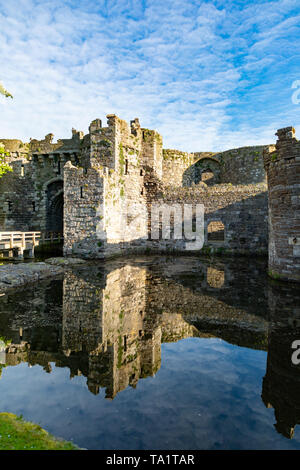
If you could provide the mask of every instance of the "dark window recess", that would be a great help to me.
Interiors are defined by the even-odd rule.
[[[127,349],[127,337],[125,334],[124,339],[124,350],[126,353]]]
[[[11,212],[12,211],[12,207],[13,205],[11,201],[7,201],[8,207],[8,212]]]
[[[32,203],[32,209],[34,213],[36,210],[36,204],[34,200]]]
[[[125,163],[125,175],[129,174],[128,173],[128,161],[126,158]]]
[[[142,188],[141,191],[141,195],[145,194],[144,193],[144,188]]]
[[[80,198],[83,198],[83,187],[80,187]]]
[[[140,176],[143,176],[143,170],[141,168],[140,172]]]

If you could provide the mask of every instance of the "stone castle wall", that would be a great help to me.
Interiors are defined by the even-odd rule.
[[[291,127],[277,130],[278,139],[275,146],[265,151],[264,156],[265,167],[268,175],[269,203],[269,274],[273,277],[285,280],[300,281],[300,186],[299,182],[300,178],[300,143],[295,137],[295,130]]]
[[[264,149],[268,148],[270,146],[253,146],[249,147],[244,147],[236,149],[232,149],[227,151],[215,154],[214,157],[220,164],[220,183],[230,183],[234,185],[244,185],[262,183],[266,183],[266,174],[264,169],[263,154]]]
[[[102,128],[100,120],[94,121],[90,127],[90,137],[91,143],[89,159],[91,168],[85,170],[77,168],[70,163],[65,166],[65,181],[64,192],[65,208],[64,212],[65,228],[64,234],[65,240],[64,250],[65,254],[76,254],[91,258],[102,258],[106,256],[119,254],[145,247],[143,241],[147,236],[147,229],[146,206],[144,188],[144,174],[151,159],[155,169],[160,172],[159,166],[155,164],[156,159],[157,141],[156,134],[148,135],[145,143],[143,131],[139,126],[138,120],[133,121],[130,128],[127,123],[114,116],[108,115],[108,128]],[[146,157],[142,161],[142,149],[146,144]]]
[[[20,141],[2,140],[5,149],[11,153],[7,160],[15,170],[0,179],[0,196],[2,204],[0,211],[0,230],[39,230],[64,232],[64,253],[90,258],[100,258],[140,251],[186,251],[186,240],[163,239],[151,240],[151,205],[156,204],[205,204],[205,245],[215,250],[236,253],[264,253],[267,248],[267,196],[262,158],[263,146],[242,148],[219,153],[205,152],[187,153],[174,150],[162,150],[162,137],[156,131],[142,128],[136,118],[128,124],[114,115],[107,115],[107,126],[103,126],[100,118],[91,122],[87,136],[73,129],[71,138],[53,142],[53,135],[49,134],[41,141],[31,140],[29,144],[24,144]],[[212,229],[211,221],[218,228]]]
[[[190,188],[181,188],[165,187],[161,198],[154,201],[158,204],[179,205],[183,209],[184,204],[204,204],[204,247],[210,247],[220,252],[245,254],[249,253],[266,254],[268,241],[268,211],[267,188],[265,184],[232,186],[219,184],[212,187],[201,186]],[[149,242],[149,246],[159,249],[185,251],[188,240],[175,240],[169,239],[156,242]],[[211,223],[221,223],[224,227],[224,233],[222,238],[211,241],[209,237]]]
[[[198,152],[190,153],[167,149],[163,149],[163,182],[168,185],[177,186],[191,186],[202,181],[211,186],[220,183],[230,183],[234,185],[246,184],[266,183],[266,175],[263,162],[263,151],[270,146],[252,146],[233,149],[218,153],[208,152]],[[208,170],[212,170],[214,178],[209,181],[202,175]]]
[[[36,230],[63,231],[59,223],[55,224],[55,212],[57,212],[57,204],[60,203],[61,219],[62,215],[63,197],[64,166],[67,161],[71,161],[75,164],[80,164],[80,150],[83,134],[73,129],[71,139],[63,139],[53,144],[53,134],[47,135],[42,141],[32,140],[26,144],[19,140],[7,139],[0,139],[0,147],[4,147],[9,154],[6,158],[6,162],[12,167],[13,171],[6,174],[0,179],[0,230],[7,231],[27,231]]]

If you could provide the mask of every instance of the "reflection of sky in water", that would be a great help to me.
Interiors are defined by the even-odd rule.
[[[111,401],[104,399],[104,389],[96,396],[89,392],[84,377],[69,378],[69,369],[53,367],[52,373],[48,374],[39,366],[29,367],[25,364],[4,368],[0,382],[1,409],[23,415],[25,419],[37,422],[55,435],[74,441],[82,447],[104,449],[283,449],[300,449],[300,431],[296,426],[294,438],[289,441],[274,430],[274,410],[266,408],[261,399],[262,380],[266,370],[267,352],[233,346],[219,339],[188,338],[178,342],[162,344],[162,365],[156,376],[139,380],[136,389],[129,387],[121,392]]]

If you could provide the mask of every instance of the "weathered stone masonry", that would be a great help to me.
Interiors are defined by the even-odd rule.
[[[165,239],[153,240],[150,236],[150,211],[153,204],[176,204],[182,207],[185,203],[205,205],[206,245],[218,250],[226,250],[232,253],[267,253],[267,189],[262,157],[263,147],[245,148],[225,152],[216,156],[207,152],[188,154],[173,150],[162,150],[162,138],[157,132],[141,128],[137,119],[131,122],[130,126],[116,116],[108,114],[108,126],[103,128],[100,120],[94,120],[90,127],[89,137],[83,140],[88,143],[85,148],[85,171],[68,163],[65,168],[65,254],[76,254],[88,258],[101,258],[119,254],[142,251],[185,252],[187,239]],[[224,237],[212,243],[208,236],[211,221],[224,226]],[[201,174],[209,171],[213,172],[214,185],[202,181]],[[222,183],[235,173],[235,185]],[[243,166],[252,170],[236,170],[239,165],[237,161]],[[92,170],[98,173],[98,182],[91,175]],[[129,206],[131,213],[125,213]]]
[[[134,252],[155,251],[163,252],[186,251],[187,240],[162,239],[150,240],[150,209],[153,204],[176,204],[182,208],[184,204],[205,204],[205,250],[224,251],[231,253],[266,253],[268,240],[268,210],[266,176],[263,164],[263,153],[269,146],[244,147],[215,154],[211,152],[196,152],[190,154],[176,150],[163,149],[161,136],[154,130],[142,129],[137,118],[128,124],[114,115],[108,115],[106,128],[98,118],[92,122],[86,135],[73,129],[71,139],[63,139],[54,144],[52,134],[47,135],[42,141],[31,140],[29,144],[24,144],[20,141],[0,140],[10,153],[8,161],[15,170],[0,179],[0,230],[33,230],[64,231],[64,254],[73,254],[88,258],[102,258]]]
[[[73,129],[71,139],[63,139],[53,144],[53,134],[48,134],[42,141],[32,140],[27,144],[19,140],[0,139],[0,147],[4,146],[5,150],[11,154],[6,160],[14,170],[8,173],[0,179],[0,230],[18,230],[23,231],[40,230],[61,232],[63,228],[63,197],[64,165],[69,160],[76,164],[80,164],[81,148],[81,142],[84,134]]]
[[[268,175],[269,199],[269,274],[273,277],[285,280],[300,281],[300,143],[295,137],[295,129],[290,127],[277,130],[278,139],[276,145],[271,147],[265,151],[264,156],[265,167]]]

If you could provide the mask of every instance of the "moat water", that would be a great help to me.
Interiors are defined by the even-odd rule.
[[[271,281],[267,278],[265,260],[233,259],[204,260],[194,257],[136,257],[75,268],[59,278],[12,291],[0,298],[0,340],[6,344],[6,354],[1,355],[0,410],[15,413],[46,428],[49,432],[89,449],[300,449],[300,386],[300,366],[292,362],[292,342],[300,338],[300,294],[298,286]]]

